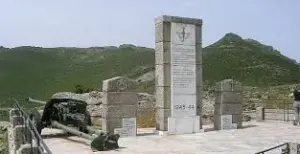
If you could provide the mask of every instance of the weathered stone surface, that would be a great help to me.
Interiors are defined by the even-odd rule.
[[[107,119],[103,118],[102,121],[102,129],[105,131],[113,133],[115,128],[122,128],[122,120],[121,118],[113,119]]]
[[[130,79],[126,77],[120,76],[112,78],[103,81],[103,86],[102,91],[105,92],[127,92],[134,88],[136,86],[136,82],[135,81]]]
[[[155,65],[155,74],[156,80],[155,85],[158,86],[170,86],[171,83],[170,64],[163,64],[161,65]]]
[[[171,110],[169,109],[157,108],[156,111],[156,130],[167,131],[168,129],[168,116],[169,118],[171,114]]]
[[[196,44],[198,45],[199,44],[201,46],[200,44],[202,44],[202,26],[198,25],[195,27],[195,32],[196,30],[195,34]],[[200,48],[199,50],[196,51],[199,52],[200,52]]]
[[[241,114],[242,112],[242,105],[240,104],[224,104],[224,102],[221,106],[221,104],[215,104],[215,109],[214,114],[221,115]]]
[[[137,107],[136,103],[135,105],[104,105],[103,103],[103,111],[102,118],[110,119],[123,118],[127,118],[136,117],[137,113]]]
[[[169,109],[171,108],[171,88],[166,86],[164,87],[157,87],[159,86],[155,87],[156,89],[155,94],[156,92],[156,107],[160,108],[164,108]]]
[[[196,67],[196,83],[197,81],[196,85],[199,87],[202,87],[203,85],[203,73],[202,64],[197,64]]]
[[[230,79],[225,79],[225,80],[218,82],[217,81],[216,88],[215,90],[218,91],[242,91],[242,84],[240,82]]]
[[[237,128],[239,129],[242,128],[243,119],[243,115],[241,114],[233,114],[232,117],[232,123],[236,123],[237,124]]]
[[[155,44],[155,63],[156,65],[161,64],[171,63],[170,55],[171,51],[170,47],[170,42],[159,42]]]
[[[158,24],[162,22],[171,22],[180,23],[191,24],[201,26],[202,24],[202,19],[192,18],[187,17],[171,16],[167,15],[163,15],[161,16],[160,16],[156,18],[155,19],[155,23]]]
[[[196,53],[197,51],[196,58],[196,64],[198,65],[202,65],[203,63],[203,53],[202,44],[198,43],[196,45]]]
[[[257,107],[256,112],[256,121],[261,121],[265,120],[265,109],[262,107]]]
[[[156,43],[161,42],[170,42],[171,40],[171,24],[166,22],[161,22],[156,24],[155,25],[155,41]]]
[[[238,103],[236,104],[242,103],[242,93],[240,92],[230,92],[226,91],[224,92],[216,92],[215,101],[216,104],[223,103],[223,104],[226,103]]]
[[[138,101],[138,94],[135,92],[108,92],[104,94],[103,99],[103,104],[114,105],[137,105]]]

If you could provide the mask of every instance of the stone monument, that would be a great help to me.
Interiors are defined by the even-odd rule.
[[[137,128],[136,120],[137,112],[138,96],[136,92],[129,92],[132,86],[133,86],[128,78],[122,77],[113,77],[115,78],[108,79],[103,81],[103,98],[102,129],[110,133],[118,133],[121,137],[130,136],[136,136]]]
[[[155,29],[156,37],[155,41],[156,45],[155,50],[155,76],[156,116],[156,129],[160,132],[167,132],[171,134],[182,134],[199,132],[202,127],[200,118],[202,106],[202,42],[201,38],[202,20],[198,19],[164,15],[155,19]]]
[[[233,79],[227,79],[217,83],[216,88],[215,106],[214,117],[214,129],[217,130],[235,129],[240,128],[242,127],[242,123],[243,119],[242,112],[243,111],[242,106],[242,86],[240,82],[232,80]]]

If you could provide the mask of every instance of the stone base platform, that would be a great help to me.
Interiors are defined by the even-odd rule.
[[[114,151],[94,152],[94,154],[115,154],[119,153],[126,154],[172,154],[252,154],[286,142],[293,142],[300,143],[300,126],[293,126],[291,122],[272,121],[260,122],[251,121],[249,122],[243,123],[244,129],[213,131],[213,125],[204,125],[203,127],[205,131],[204,133],[191,134],[185,135],[178,135],[160,136],[154,133],[154,128],[148,128],[138,129],[138,136],[132,137],[120,138],[119,143],[121,147],[120,149]],[[56,137],[60,132],[56,130],[47,129],[43,130],[43,134],[47,134],[44,140],[49,147],[53,152],[53,154],[93,154],[89,145],[85,143],[85,140],[75,136],[64,136]],[[57,134],[55,135],[48,135],[50,134]]]

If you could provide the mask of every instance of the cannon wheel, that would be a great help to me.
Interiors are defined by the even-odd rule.
[[[91,117],[89,112],[87,111],[89,110],[86,110],[85,115],[85,119],[84,119],[87,123],[88,126],[91,126],[92,125],[91,121]]]
[[[35,110],[29,115],[29,117],[32,122],[34,126],[37,130],[40,135],[41,133],[42,128],[41,121],[41,116],[39,112]]]
[[[91,126],[91,119],[90,114],[86,109],[85,113],[84,122],[86,122],[86,125]],[[87,133],[89,132],[85,127],[79,126],[79,130],[82,132]]]

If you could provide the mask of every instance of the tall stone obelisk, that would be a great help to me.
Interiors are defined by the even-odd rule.
[[[156,119],[156,130],[170,133],[171,134],[182,134],[199,132],[202,127],[200,118],[202,107],[202,29],[202,20],[198,19],[164,15],[155,19],[155,29],[156,37],[155,41],[156,45],[155,50],[155,70]]]

